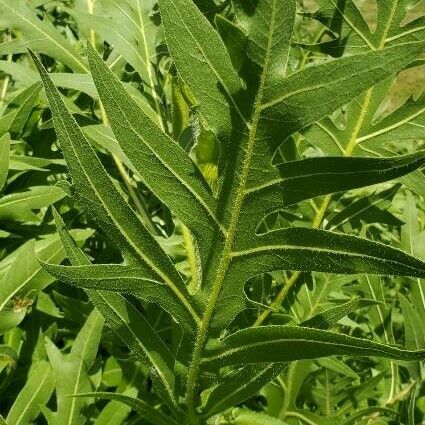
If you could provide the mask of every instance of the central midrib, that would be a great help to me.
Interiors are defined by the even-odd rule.
[[[251,343],[247,343],[238,347],[230,348],[220,353],[203,358],[203,363],[210,364],[230,357],[235,354],[246,351],[253,348],[260,348],[266,346],[272,346],[290,342],[299,343],[303,342],[309,344],[321,343],[324,346],[336,346],[340,348],[355,349],[365,351],[373,351],[376,353],[386,355],[390,351],[395,354],[418,357],[421,354],[412,350],[401,349],[396,346],[385,346],[385,344],[377,343],[374,347],[364,346],[358,346],[354,347],[347,342],[341,342],[325,341],[317,339],[297,338],[286,338],[282,337],[277,339],[260,341]]]
[[[187,403],[190,422],[197,423],[194,401],[199,372],[204,348],[210,323],[213,315],[232,256],[232,250],[242,205],[245,195],[245,191],[257,132],[262,110],[261,108],[268,69],[270,62],[270,54],[272,46],[272,38],[275,24],[276,2],[278,0],[273,0],[271,20],[269,32],[268,43],[265,56],[263,69],[252,116],[252,123],[249,127],[249,132],[248,143],[242,166],[242,170],[235,201],[232,211],[230,223],[218,268],[206,309],[197,334],[195,344],[192,360],[188,373],[187,388]]]

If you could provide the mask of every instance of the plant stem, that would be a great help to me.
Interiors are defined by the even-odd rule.
[[[286,298],[286,297],[289,292],[297,282],[300,276],[301,276],[301,272],[295,271],[287,281],[286,279],[283,286],[280,291],[271,304],[269,309],[263,311],[254,323],[253,325],[254,327],[259,326],[269,317],[272,312],[277,311],[283,302]]]
[[[269,309],[263,311],[261,315],[257,319],[252,326],[259,326],[264,323],[267,319],[273,312],[278,311],[283,302],[302,274],[300,271],[295,271],[291,276],[284,284],[280,291],[275,298],[271,304]],[[317,211],[312,227],[316,229],[320,227],[322,223],[332,198],[330,194],[324,198],[321,206]]]
[[[3,107],[7,91],[10,80],[10,76],[8,75],[6,75],[3,82],[2,88],[0,94],[0,108],[2,108]],[[11,57],[11,55],[9,55],[8,58]]]
[[[188,286],[189,291],[192,293],[196,293],[200,286],[199,277],[197,257],[196,251],[192,235],[190,231],[187,227],[182,224],[182,233],[183,237],[190,267],[191,280]]]
[[[199,425],[199,419],[195,409],[195,398],[202,355],[207,338],[210,324],[226,275],[231,259],[231,254],[240,214],[245,194],[245,190],[249,173],[251,161],[253,155],[257,132],[261,117],[263,96],[266,80],[267,70],[270,65],[271,59],[270,55],[271,47],[271,33],[268,38],[269,42],[267,47],[264,62],[263,71],[254,105],[251,124],[246,124],[249,130],[249,134],[245,151],[245,155],[242,161],[240,172],[234,174],[240,176],[236,187],[235,198],[233,203],[230,222],[225,239],[217,272],[214,280],[204,316],[197,333],[192,360],[188,373],[186,398],[188,409],[188,415],[189,423],[193,425]],[[274,26],[275,14],[273,11],[272,24],[270,25],[271,31]],[[275,6],[271,9],[275,11]],[[279,0],[274,0],[275,3]]]
[[[142,203],[131,182],[127,171],[122,162],[116,155],[112,154],[112,157],[127,190],[136,207],[136,208],[144,223],[151,233],[158,235],[159,233],[152,220],[148,212],[146,207]],[[101,101],[99,101],[100,108],[102,120],[105,125],[109,126],[109,123],[106,112]]]
[[[0,108],[2,108],[4,104],[5,99],[8,88],[8,86],[10,82],[10,76],[11,75],[7,74],[4,79],[1,91],[0,92]],[[12,62],[12,58],[13,56],[14,55],[11,54],[7,55],[7,60],[8,62]],[[8,34],[6,40],[9,41],[10,41],[11,38],[10,34]]]
[[[88,13],[91,15],[93,15],[94,11],[94,6],[95,0],[87,0]],[[93,47],[95,47],[96,38],[95,37],[95,32],[93,28],[90,28],[90,42]]]

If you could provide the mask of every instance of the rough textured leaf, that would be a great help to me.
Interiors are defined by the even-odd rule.
[[[243,289],[244,284],[248,278],[266,272],[281,270],[319,271],[330,273],[349,274],[364,273],[390,275],[406,275],[420,277],[425,275],[425,263],[417,258],[407,255],[401,251],[386,245],[366,240],[362,238],[325,231],[305,228],[289,228],[271,232],[257,237],[254,245],[233,253],[231,266],[221,296],[221,301],[218,306],[216,319],[218,323],[229,320],[237,311],[247,306],[247,299]]]
[[[180,0],[176,2],[169,0],[162,0],[159,2],[161,9],[161,14],[166,33],[167,44],[179,71],[180,75],[199,103],[199,111],[207,126],[219,136],[228,136],[231,131],[231,120],[235,109],[240,115],[237,97],[242,88],[241,84],[224,45],[220,38],[206,19],[191,0]]]
[[[274,131],[280,131],[278,122],[285,122],[285,135],[301,129],[337,109],[371,86],[388,77],[415,60],[419,54],[423,52],[425,45],[422,41],[392,47],[379,51],[351,56],[310,67],[283,80],[265,92],[265,97],[269,100],[261,106],[265,114],[265,120],[269,126],[273,126]]]
[[[79,287],[88,290],[97,290],[127,294],[133,294],[144,300],[156,303],[175,318],[184,327],[191,333],[197,324],[193,320],[192,316],[188,315],[186,308],[170,289],[165,284],[151,278],[151,275],[146,273],[143,269],[117,265],[64,266],[60,266],[44,263],[43,266],[46,271],[59,280]]]
[[[140,361],[148,361],[155,371],[155,375],[159,380],[164,391],[164,396],[172,405],[176,404],[174,397],[174,377],[172,371],[172,358],[167,348],[150,324],[138,310],[129,302],[123,296],[106,291],[94,290],[99,288],[91,288],[88,292],[90,298],[98,310],[103,316],[106,323],[130,349]],[[89,261],[83,252],[78,248],[66,229],[64,224],[59,215],[55,212],[55,219],[60,233],[61,239],[72,264],[77,264],[73,267],[62,267],[63,271],[67,271],[71,269],[85,268]],[[49,270],[54,266],[45,265]],[[96,266],[87,266],[91,269]],[[113,269],[120,266],[111,266]]]
[[[268,213],[304,200],[331,193],[340,192],[384,182],[398,178],[424,166],[425,162],[425,155],[422,151],[415,154],[389,158],[371,158],[335,157],[309,158],[297,161],[290,161],[278,166],[280,178],[265,185],[248,190],[243,213],[248,214],[251,224],[254,216],[258,221]]]
[[[214,388],[209,396],[203,412],[204,417],[209,417],[219,413],[227,409],[239,404],[258,392],[262,387],[271,381],[288,367],[288,363],[261,363],[259,364],[248,364],[224,379],[221,383]]]
[[[265,327],[252,328],[239,331],[231,335],[223,340],[223,350],[204,358],[204,363],[209,365],[222,367],[228,365],[242,363],[282,362],[286,361],[317,358],[334,355],[369,356],[385,357],[397,360],[419,360],[425,357],[425,350],[412,351],[363,339],[350,337],[345,335],[327,331],[289,326],[263,326]]]
[[[63,152],[72,176],[80,200],[101,225],[102,229],[118,246],[126,259],[133,262],[142,261],[151,272],[167,283],[182,301],[193,316],[198,317],[187,299],[187,291],[180,276],[174,267],[171,261],[125,201],[113,184],[99,160],[72,116],[68,111],[58,91],[49,78],[47,73],[37,58],[33,55],[34,60],[39,70],[53,113],[54,121]]]
[[[203,249],[212,242],[214,228],[221,226],[216,221],[215,213],[216,203],[201,173],[183,149],[170,138],[147,116],[141,111],[125,90],[120,82],[112,73],[107,66],[93,50],[89,49],[89,60],[95,83],[107,112],[114,132],[123,150],[145,182],[163,202],[167,204],[177,216],[181,220],[193,231]]]

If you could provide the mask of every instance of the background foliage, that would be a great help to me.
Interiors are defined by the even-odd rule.
[[[424,44],[406,44],[425,40],[425,2],[421,0],[307,0],[298,3],[288,51],[271,46],[271,62],[264,53],[266,28],[274,15],[289,16],[292,2],[195,0],[163,0],[159,6],[155,0],[0,0],[0,413],[7,425],[118,425],[195,423],[190,403],[203,412],[200,420],[215,424],[328,424],[420,424],[425,422],[425,372],[421,360],[406,362],[403,350],[380,353],[374,345],[355,346],[353,340],[340,340],[350,348],[328,352],[319,344],[326,340],[325,330],[412,350],[425,349],[424,264],[394,251],[371,252],[371,245],[361,249],[356,239],[315,240],[310,230],[320,229],[362,237],[394,247],[425,261],[425,178],[420,169],[424,162],[425,97]],[[261,233],[296,227],[298,232],[276,233],[298,247],[294,253],[258,256],[231,274],[212,323],[201,374],[190,365],[195,340],[207,343],[195,331],[210,294],[208,268],[197,257],[208,258],[207,248],[222,249],[210,233],[218,221],[228,224],[233,193],[229,184],[229,164],[245,150],[225,143],[244,133],[233,114],[245,117],[255,94],[260,74],[266,94],[308,92],[290,99],[284,112],[272,110],[273,126],[261,127],[270,117],[257,114],[262,133],[256,135],[256,147],[269,138],[274,141],[273,162],[285,180],[278,182],[276,192],[254,191],[245,208],[245,235],[267,214],[257,230]],[[160,273],[179,285],[173,292],[136,263],[127,239],[105,218],[94,193],[115,208],[118,223],[124,222],[133,246],[146,248],[154,263],[166,251],[179,273],[164,260]],[[301,249],[320,242],[344,253],[341,257],[320,259]],[[129,130],[140,118],[145,148],[132,149]],[[376,158],[368,162],[335,162],[286,164],[326,156],[348,159]],[[216,218],[206,214],[223,188],[230,191]],[[289,345],[289,328],[315,342],[313,346]],[[253,188],[256,181],[266,181],[273,172],[261,166],[262,150],[257,173],[247,176]],[[45,89],[27,47],[38,54],[54,85],[43,72]],[[55,86],[84,134],[84,139],[59,103]],[[210,49],[212,65],[196,56],[198,45]],[[222,345],[217,339],[244,327],[254,331],[225,339]],[[266,342],[264,353],[250,351],[248,342]],[[199,375],[191,395],[185,386],[195,372]],[[271,251],[280,249],[275,240],[261,236]],[[175,301],[174,293],[186,293],[190,302]],[[85,140],[94,148],[101,163],[95,162]],[[87,43],[103,57],[106,67],[93,50],[87,58]],[[268,325],[276,325],[280,333],[274,340]],[[258,272],[250,274],[250,264],[262,264]],[[338,70],[332,61],[348,58]],[[103,393],[79,398],[69,396],[94,392]],[[312,68],[305,78],[292,74]],[[223,87],[235,97],[229,105]],[[322,353],[342,355],[309,359]],[[221,267],[212,260],[210,274]],[[285,76],[281,65],[289,57]],[[106,283],[116,290],[105,294]],[[286,36],[285,21],[279,43]],[[218,76],[222,86],[210,84]],[[371,356],[348,357],[355,352]],[[315,72],[314,64],[327,65]],[[350,62],[351,55],[365,55]]]

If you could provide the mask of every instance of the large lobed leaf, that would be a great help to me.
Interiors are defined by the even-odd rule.
[[[91,265],[60,231],[73,266],[43,265],[54,277],[84,289],[112,328],[139,360],[147,361],[160,383],[159,395],[179,417],[178,397],[183,395],[175,376],[173,355],[144,315],[123,294],[130,293],[146,301],[158,303],[191,334],[197,329],[195,341],[173,347],[177,354],[193,352],[187,375],[182,371],[187,382],[188,422],[198,423],[196,405],[204,370],[249,363],[228,376],[210,393],[204,415],[212,415],[241,402],[284,369],[285,362],[335,355],[375,356],[401,360],[422,360],[424,351],[414,351],[308,327],[319,326],[325,329],[358,307],[358,299],[322,312],[299,326],[269,326],[241,330],[224,339],[217,350],[205,350],[212,327],[215,334],[224,330],[234,317],[249,305],[243,288],[248,278],[279,270],[293,270],[348,274],[361,273],[425,277],[425,263],[392,247],[356,237],[316,229],[289,228],[258,235],[258,225],[266,214],[319,196],[367,186],[399,178],[424,166],[424,153],[382,159],[331,157],[302,159],[273,166],[276,148],[297,131],[303,130],[359,96],[366,90],[412,63],[425,48],[424,42],[410,42],[329,61],[289,75],[288,60],[296,17],[296,2],[271,0],[245,1],[234,0],[235,22],[217,18],[217,26],[239,34],[247,43],[246,62],[238,69],[244,81],[237,75],[226,47],[214,28],[191,0],[160,0],[161,17],[165,29],[167,44],[180,76],[198,103],[195,107],[201,126],[212,130],[222,143],[220,177],[217,199],[213,196],[200,171],[185,152],[167,136],[161,118],[159,124],[134,101],[114,74],[92,48],[87,52],[95,84],[125,158],[147,186],[194,234],[200,254],[194,267],[203,269],[202,289],[193,302],[177,269],[117,190],[41,65],[35,58],[50,104],[58,137],[72,176],[77,197],[124,256],[125,265]],[[102,4],[112,16],[130,25],[122,29],[128,43],[120,42],[115,21],[108,35],[108,19],[98,16],[86,17],[126,58],[148,82],[158,109],[158,104],[142,20],[135,22],[135,3],[103,0]],[[163,412],[125,396],[103,394],[107,398],[119,400],[131,406],[149,421],[165,423]],[[394,29],[391,24],[377,27],[377,36],[388,36]],[[140,29],[145,50],[140,53],[133,37]],[[271,420],[266,415],[248,415],[251,420]],[[377,40],[363,38],[370,48]],[[355,13],[351,1],[347,12]],[[357,143],[357,133],[349,139]]]

